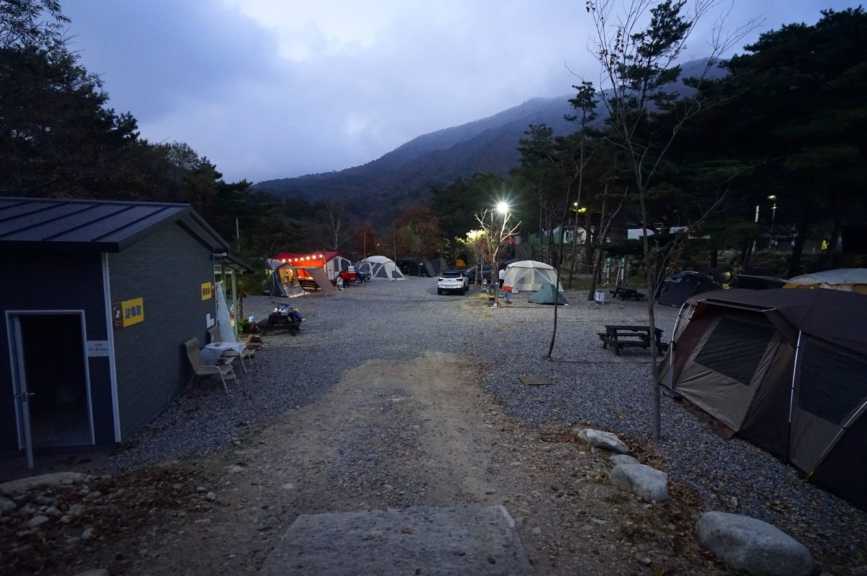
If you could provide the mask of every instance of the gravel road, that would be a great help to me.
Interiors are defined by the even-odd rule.
[[[100,471],[133,472],[175,460],[195,469],[195,477],[212,477],[219,503],[206,518],[210,528],[197,537],[182,528],[188,519],[165,518],[165,529],[150,535],[147,545],[129,540],[123,546],[165,551],[163,556],[141,558],[157,573],[162,561],[185,559],[190,573],[249,573],[262,564],[274,537],[299,513],[468,502],[504,503],[517,518],[537,573],[659,573],[669,568],[694,573],[717,573],[720,568],[696,551],[690,525],[698,509],[736,511],[770,521],[804,542],[830,574],[848,574],[851,567],[867,565],[867,514],[801,480],[796,471],[744,442],[723,439],[683,405],[663,399],[664,441],[650,447],[649,359],[645,351],[628,351],[619,357],[601,348],[596,332],[609,323],[642,323],[646,309],[639,303],[592,304],[577,294],[568,294],[570,305],[560,309],[560,332],[553,361],[544,358],[550,334],[551,308],[528,304],[522,295],[511,305],[492,311],[479,296],[437,296],[432,280],[410,279],[403,282],[375,282],[328,297],[306,296],[293,301],[306,316],[300,336],[270,336],[252,371],[226,396],[217,385],[202,384],[180,398],[127,448],[99,463]],[[639,506],[610,489],[604,479],[608,462],[572,443],[564,432],[577,421],[619,433],[670,474],[676,502],[666,508]],[[246,311],[262,316],[273,305],[268,298],[249,298]],[[213,552],[202,565],[182,554],[190,545]],[[657,324],[669,332],[676,311],[661,307]],[[519,376],[540,377],[547,385],[525,386]],[[145,564],[127,558],[131,573]]]

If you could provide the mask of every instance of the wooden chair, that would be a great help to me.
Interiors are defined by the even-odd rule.
[[[185,342],[186,353],[193,373],[194,380],[199,377],[218,376],[222,383],[225,391],[228,395],[229,391],[227,380],[238,381],[231,364],[224,363],[210,364],[201,363],[199,343],[197,338],[192,338]]]

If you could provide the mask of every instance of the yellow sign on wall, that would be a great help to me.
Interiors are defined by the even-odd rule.
[[[140,323],[144,321],[144,317],[143,298],[140,297],[121,301],[121,327],[128,327]]]
[[[205,282],[200,285],[201,295],[201,300],[210,300],[213,296],[213,284],[210,282]]]

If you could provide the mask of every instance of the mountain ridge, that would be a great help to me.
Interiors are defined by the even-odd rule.
[[[443,185],[478,172],[486,172],[505,175],[519,163],[518,142],[530,124],[548,124],[557,136],[575,129],[575,125],[564,117],[574,111],[569,103],[572,94],[552,98],[537,97],[487,117],[420,135],[367,163],[341,170],[293,177],[267,180],[256,184],[254,188],[281,197],[299,197],[311,201],[337,200],[351,204],[357,213],[366,214],[386,205],[392,209],[411,198],[423,196],[432,186]],[[697,75],[708,61],[704,59],[683,63],[681,77],[674,90],[683,96],[691,90],[683,84],[682,79]],[[712,67],[712,78],[725,74],[719,67]]]

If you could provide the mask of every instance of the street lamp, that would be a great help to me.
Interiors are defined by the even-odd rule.
[[[771,239],[772,244],[776,244],[774,240],[775,218],[777,208],[776,199],[777,199],[776,195],[770,195],[766,198],[771,202],[771,210],[772,216],[770,233]]]
[[[504,201],[499,201],[496,205],[496,211],[502,215],[506,215],[510,210],[510,206],[508,202]]]

